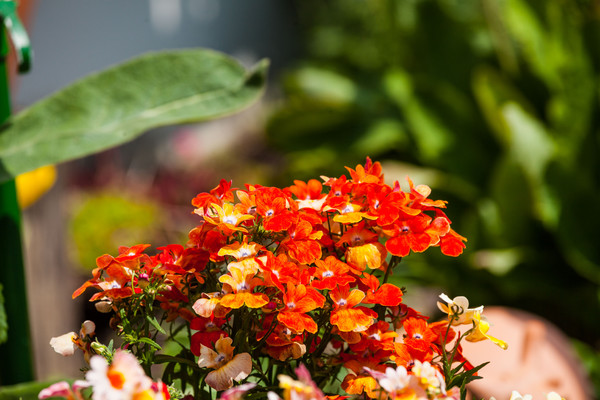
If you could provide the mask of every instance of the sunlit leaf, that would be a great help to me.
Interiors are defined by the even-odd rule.
[[[264,87],[267,62],[262,60],[252,71],[247,71],[237,62],[224,54],[203,49],[151,53],[96,74],[85,78],[34,105],[13,117],[0,131],[0,181],[43,165],[52,164],[91,154],[129,141],[149,129],[161,126],[207,120],[233,113],[249,105],[259,97]]]

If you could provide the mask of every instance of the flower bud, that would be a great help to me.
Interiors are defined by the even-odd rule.
[[[96,326],[94,322],[89,320],[85,320],[82,324],[80,332],[80,335],[82,338],[86,336],[92,336],[95,334],[95,330]]]
[[[95,307],[97,310],[98,311],[102,313],[108,313],[112,311],[112,302],[110,301],[99,301],[95,303]]]

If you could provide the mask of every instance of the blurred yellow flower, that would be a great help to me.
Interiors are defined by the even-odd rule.
[[[47,166],[44,166],[31,171],[18,175],[15,180],[16,184],[17,196],[18,202],[21,209],[25,209],[34,203],[52,187],[56,180],[56,169],[52,164]]]

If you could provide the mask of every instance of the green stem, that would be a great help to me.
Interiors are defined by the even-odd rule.
[[[2,254],[2,267],[0,273],[0,285],[3,289],[4,304],[8,327],[6,343],[0,344],[0,385],[7,385],[30,381],[34,378],[31,348],[24,266],[22,253],[20,209],[17,202],[15,180],[0,184],[0,254]],[[6,60],[9,49],[5,33],[3,29],[0,52],[0,123],[4,122],[11,114],[9,89],[6,71]]]

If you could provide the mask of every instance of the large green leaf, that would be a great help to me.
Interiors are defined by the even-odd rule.
[[[0,182],[43,165],[56,163],[91,154],[123,143],[154,127],[207,120],[233,113],[249,105],[259,97],[263,91],[268,63],[265,59],[251,71],[247,71],[237,62],[224,54],[204,49],[151,53],[86,78],[37,103],[15,116],[0,131]]]

